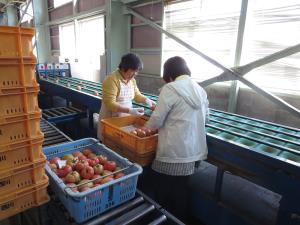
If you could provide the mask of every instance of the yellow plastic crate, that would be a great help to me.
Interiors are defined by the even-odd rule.
[[[0,106],[1,104],[0,113],[0,118],[3,117],[7,117],[14,116],[23,115],[26,113],[33,113],[40,112],[40,110],[38,104],[38,99],[39,87],[32,87],[30,88],[20,88],[8,89],[0,91]]]
[[[151,164],[155,157],[155,152],[151,152],[143,154],[139,154],[128,149],[123,146],[120,146],[117,144],[112,140],[106,137],[104,137],[103,140],[103,144],[117,153],[128,159],[133,162],[135,162],[141,165],[142,166],[146,166]]]
[[[44,182],[47,177],[45,174],[45,169],[46,161],[47,160],[43,159],[39,161],[41,162],[36,163],[32,163],[32,164],[28,166],[24,166],[17,168],[12,169],[10,170],[0,171],[0,198],[5,195],[9,193],[15,192],[18,190],[26,189],[30,188],[35,185],[38,185]]]
[[[143,154],[156,151],[158,139],[158,134],[157,134],[142,138],[122,130],[122,128],[128,126],[133,125],[137,127],[142,127],[146,123],[147,119],[143,117],[129,116],[123,117],[117,117],[109,118],[101,120],[102,124],[102,132],[103,138],[108,138],[112,141],[120,146],[130,150],[139,154]]]
[[[22,141],[40,137],[44,135],[42,133],[40,128],[41,112],[37,112],[39,113],[26,114],[26,115],[11,117],[4,118],[0,118],[0,145],[4,145],[16,143]]]
[[[32,39],[35,34],[35,29],[31,28],[27,28],[8,26],[0,26],[0,58],[4,58],[25,57],[30,57],[34,56],[33,54],[33,50]]]
[[[37,186],[31,188],[27,190],[16,191],[4,196],[1,196],[0,201],[0,220],[2,220],[9,217],[17,214],[33,207],[39,206],[49,201],[50,199],[49,195],[47,193],[48,179],[44,179],[46,180],[41,184]]]
[[[33,164],[31,163],[36,163],[42,160],[46,160],[46,158],[42,150],[42,146],[44,139],[45,138],[41,137],[36,139],[24,141],[16,144],[13,144],[5,146],[0,146],[0,171],[4,171],[10,169],[11,169],[22,166],[27,166]]]
[[[0,88],[8,88],[23,87],[27,87],[38,86],[38,84],[36,80],[35,72],[36,60],[35,58],[30,58],[22,60],[20,59],[1,59],[0,57]]]

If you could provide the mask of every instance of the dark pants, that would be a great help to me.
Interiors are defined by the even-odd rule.
[[[153,179],[152,179],[154,190],[154,198],[163,208],[167,210],[180,220],[185,221],[187,217],[188,189],[187,191],[188,184],[188,180],[190,176],[173,176],[162,174],[152,170],[153,174]]]

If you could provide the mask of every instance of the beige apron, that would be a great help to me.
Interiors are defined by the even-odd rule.
[[[120,91],[119,95],[116,100],[121,106],[125,107],[132,108],[132,101],[134,98],[134,86],[132,82],[133,81],[130,81],[126,84],[121,81],[120,82]],[[97,135],[98,139],[102,141],[102,127],[101,120],[106,118],[115,117],[125,116],[129,114],[125,113],[122,113],[118,112],[114,113],[105,106],[102,101],[101,108],[99,114],[99,118]]]

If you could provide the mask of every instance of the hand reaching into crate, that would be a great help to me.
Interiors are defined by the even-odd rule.
[[[138,108],[130,108],[129,110],[129,114],[139,116],[143,116],[144,114],[144,108],[142,107]]]
[[[145,103],[146,104],[149,106],[152,111],[155,109],[156,105],[156,103],[150,99],[148,98],[146,98]]]

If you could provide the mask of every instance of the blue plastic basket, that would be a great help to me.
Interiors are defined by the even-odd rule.
[[[79,140],[58,145],[45,148],[43,150],[49,161],[56,156],[61,157],[66,154],[72,153],[78,151],[82,151],[86,148],[92,149],[97,155],[100,154],[107,156],[110,160],[114,160],[120,168],[129,167],[125,171],[125,176],[118,179],[91,189],[85,192],[79,193],[74,192],[68,188],[58,176],[52,171],[48,165],[45,166],[50,179],[50,185],[52,189],[59,198],[76,222],[80,223],[89,219],[133,198],[135,195],[138,175],[142,173],[142,169],[139,165],[131,163],[128,159],[122,157],[98,142],[97,139],[89,138]]]

